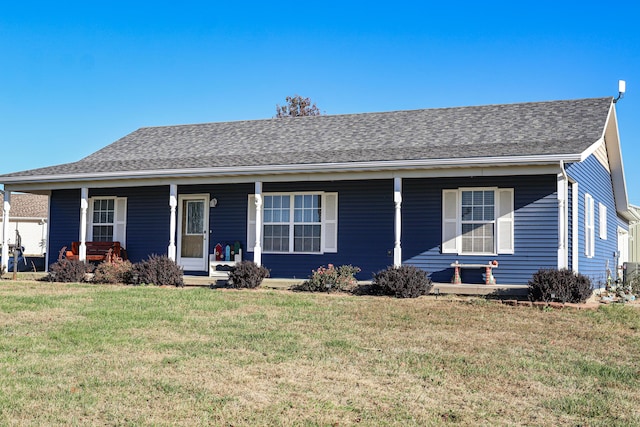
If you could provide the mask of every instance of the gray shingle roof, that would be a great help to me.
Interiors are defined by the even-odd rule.
[[[45,219],[48,215],[48,196],[44,195],[15,193],[11,195],[11,200],[10,219],[25,218],[40,218]],[[4,211],[3,201],[4,203],[4,194],[0,193],[0,222]]]
[[[401,160],[460,159],[487,157],[580,154],[602,136],[612,101],[611,97],[575,100],[435,109],[342,115],[335,115],[141,128],[77,162],[10,174],[3,177],[81,174],[155,170],[171,170],[195,168],[241,167]]]

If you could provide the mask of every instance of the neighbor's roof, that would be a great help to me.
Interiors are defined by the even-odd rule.
[[[11,199],[10,219],[26,218],[35,219],[46,219],[48,216],[48,196],[43,195],[31,194],[11,193]],[[2,219],[2,215],[4,211],[4,194],[0,193],[0,222]]]
[[[613,99],[609,97],[574,100],[372,113],[320,116],[141,128],[77,162],[9,174],[0,176],[14,182],[21,177],[55,176],[62,180],[66,176],[121,173],[126,172],[187,170],[193,168],[266,168],[277,165],[334,164],[338,163],[457,159],[462,163],[467,159],[489,157],[519,157],[553,155],[579,155],[602,137]]]

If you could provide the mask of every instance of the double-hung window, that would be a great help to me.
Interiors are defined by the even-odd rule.
[[[505,253],[514,253],[514,204],[513,188],[461,188],[443,190],[442,209],[442,252],[472,255],[489,255]]]
[[[462,253],[467,253],[490,254],[495,253],[495,199],[493,190],[461,190],[461,233]]]
[[[320,253],[337,251],[337,193],[292,193],[274,194],[268,193],[263,195],[262,216],[263,220],[261,245],[264,253]],[[255,197],[250,194],[248,210],[248,251],[252,251],[255,243]]]
[[[111,198],[109,199],[95,199],[93,202],[92,225],[92,241],[113,241],[115,213],[115,200]]]
[[[124,245],[126,244],[126,215],[127,199],[116,197],[96,197],[90,199],[89,208],[89,219],[87,240],[92,241],[117,241]]]

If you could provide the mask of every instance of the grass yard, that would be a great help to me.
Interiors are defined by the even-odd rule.
[[[604,307],[594,313],[571,310],[551,311],[501,305],[493,302],[426,297],[411,300],[259,290],[247,291],[55,284],[0,281],[0,425],[208,425],[239,426],[272,425],[335,426],[360,425],[529,425],[640,426],[640,309],[620,306]]]

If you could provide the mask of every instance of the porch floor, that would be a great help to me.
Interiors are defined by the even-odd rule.
[[[484,296],[489,295],[500,297],[526,297],[528,285],[507,285],[499,284],[495,285],[473,284],[462,284],[456,285],[448,283],[434,283],[430,294],[480,295]],[[269,278],[263,280],[262,287],[270,289],[288,290],[291,286],[304,282],[300,279]],[[185,275],[183,278],[186,286],[208,286],[214,283],[215,279],[205,276],[195,276]],[[367,284],[371,282],[359,282],[362,284]]]

